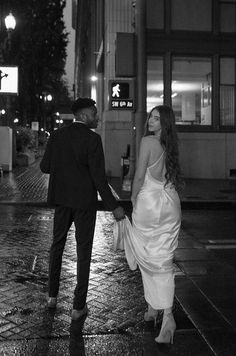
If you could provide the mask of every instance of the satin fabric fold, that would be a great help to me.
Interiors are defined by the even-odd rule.
[[[178,194],[171,184],[166,184],[153,178],[148,168],[145,177],[144,183],[137,197],[136,204],[133,210],[132,217],[132,225],[127,217],[118,223],[119,227],[116,231],[120,238],[120,246],[125,249],[125,253],[128,264],[131,270],[135,270],[139,266],[142,276],[145,300],[155,309],[164,309],[172,306],[174,297],[174,283],[173,260],[174,252],[178,244],[178,238],[181,221],[181,213],[180,202]]]

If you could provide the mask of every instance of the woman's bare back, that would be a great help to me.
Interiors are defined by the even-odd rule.
[[[165,152],[158,139],[154,136],[148,136],[149,147],[150,153],[149,157],[148,168],[149,172],[153,178],[159,181],[164,181],[165,179],[166,168],[165,165]]]

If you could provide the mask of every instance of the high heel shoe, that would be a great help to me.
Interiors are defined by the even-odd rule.
[[[49,297],[47,301],[47,305],[49,309],[53,309],[56,308],[57,304],[57,297]]]
[[[159,314],[158,312],[160,311],[153,309],[149,304],[148,307],[148,311],[144,313],[144,319],[146,322],[153,321],[154,321],[154,327],[156,327],[158,315]]]
[[[161,329],[158,337],[154,338],[157,343],[169,343],[173,344],[174,333],[176,329],[176,324],[172,313],[168,313],[170,314],[165,314],[163,315],[163,319]]]
[[[76,310],[78,309],[73,309],[72,312],[72,320],[78,320],[82,318],[84,316],[88,314],[88,308],[86,303],[83,309]]]

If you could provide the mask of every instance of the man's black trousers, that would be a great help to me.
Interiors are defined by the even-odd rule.
[[[68,207],[58,206],[55,209],[54,217],[53,236],[53,240],[50,251],[49,270],[49,297],[56,297],[59,291],[59,286],[63,252],[67,237],[67,234],[73,221],[75,225],[75,233],[77,253],[77,284],[74,293],[73,309],[81,309],[85,306],[88,288],[90,266],[92,249],[96,217],[96,210],[92,207],[86,210],[82,209],[76,209]]]

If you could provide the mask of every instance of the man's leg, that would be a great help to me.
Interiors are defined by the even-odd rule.
[[[49,270],[49,297],[56,297],[58,293],[59,289],[60,274],[61,272],[62,257],[68,231],[72,223],[73,219],[73,208],[59,206],[55,208],[54,218],[53,235],[53,240],[50,251]]]
[[[96,219],[96,209],[92,208],[86,211],[80,210],[76,211],[74,219],[76,230],[77,254],[77,284],[74,292],[74,296],[73,309],[79,310],[83,309],[86,303],[87,294],[89,278],[90,267],[92,248],[93,243],[94,231]]]

